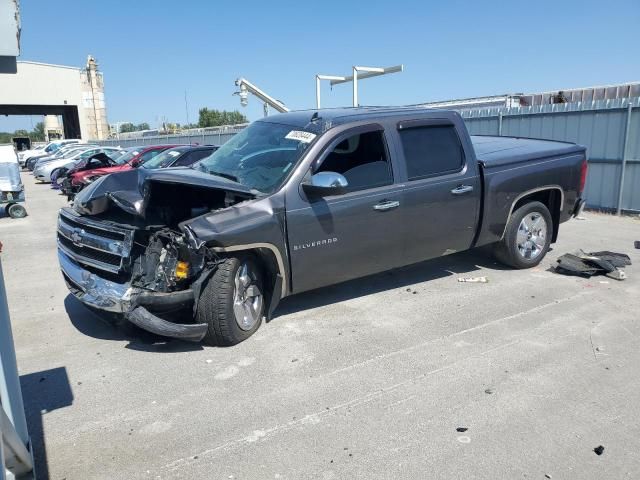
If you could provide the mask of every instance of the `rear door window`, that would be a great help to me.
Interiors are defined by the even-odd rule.
[[[199,150],[193,151],[188,153],[184,155],[175,162],[172,166],[187,166],[192,164],[208,156],[212,153],[212,150]]]
[[[464,156],[461,144],[454,126],[450,125],[443,126],[419,126],[400,129],[399,133],[406,163],[408,179],[414,180],[458,172],[464,167]]]

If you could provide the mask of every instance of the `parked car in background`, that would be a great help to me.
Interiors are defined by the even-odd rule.
[[[167,149],[154,157],[141,164],[141,168],[150,169],[184,166],[189,166],[209,156],[220,147],[211,145],[195,146],[186,145],[184,146],[179,146]]]
[[[283,297],[480,246],[491,246],[500,262],[518,269],[538,266],[557,237],[561,224],[580,213],[588,166],[585,148],[572,143],[499,136],[469,136],[462,117],[457,112],[435,109],[386,107],[301,111],[269,116],[250,125],[193,168],[149,170],[143,168],[101,178],[76,196],[72,208],[61,208],[58,226],[58,253],[63,276],[72,294],[89,306],[121,314],[126,320],[157,334],[219,345],[234,345],[251,336]],[[193,323],[182,321],[188,314]]]
[[[29,158],[25,163],[25,167],[29,170],[33,171],[33,170],[40,161],[46,161],[59,158],[70,155],[72,151],[77,153],[84,150],[97,147],[97,145],[80,144],[71,144],[62,147],[57,150],[53,153],[36,155]]]
[[[178,146],[171,143],[171,145],[159,145],[136,147],[131,147],[127,149],[127,153],[121,156],[117,161],[117,165],[103,168],[82,170],[72,174],[62,183],[62,190],[70,199],[83,188],[102,176],[114,173],[130,170],[139,166],[169,148]]]
[[[34,170],[34,177],[39,181],[47,183],[51,182],[51,174],[63,167],[70,168],[77,162],[89,159],[97,154],[102,153],[107,154],[120,151],[120,149],[116,147],[98,147],[96,148],[90,148],[86,150],[77,152],[70,156],[64,156],[60,158],[44,162],[40,161]]]
[[[76,143],[81,143],[81,140],[77,139],[66,139],[64,140],[58,140],[50,142],[44,146],[38,147],[34,149],[23,151],[18,153],[18,158],[21,166],[24,166],[26,161],[31,157],[35,155],[55,153],[58,149],[66,145]]]
[[[116,159],[120,157],[124,154],[124,150],[118,150],[108,153],[100,152],[89,157],[88,158],[76,161],[69,165],[54,170],[51,174],[51,187],[54,189],[61,189],[63,183],[68,176],[82,169],[95,169],[118,165]]]

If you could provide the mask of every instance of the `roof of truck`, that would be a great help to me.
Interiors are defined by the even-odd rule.
[[[281,123],[284,124],[312,130],[325,130],[335,125],[347,123],[353,121],[357,121],[380,118],[381,116],[405,114],[418,115],[423,115],[433,117],[434,112],[440,113],[442,117],[450,117],[458,114],[452,111],[431,109],[422,107],[384,106],[368,106],[366,107],[348,107],[302,110],[272,115],[259,120],[265,122]]]

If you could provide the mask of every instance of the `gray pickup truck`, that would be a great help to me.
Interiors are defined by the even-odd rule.
[[[61,209],[58,224],[59,262],[70,292],[88,306],[121,314],[129,321],[156,334],[219,345],[234,345],[251,336],[272,314],[282,297],[480,246],[493,245],[498,260],[518,269],[537,265],[557,238],[560,224],[578,214],[584,203],[581,198],[587,171],[586,148],[570,143],[507,137],[469,136],[461,117],[455,112],[427,109],[386,107],[300,111],[273,116],[254,122],[211,155],[192,167],[157,170],[136,169],[103,177],[78,194],[72,208]]]

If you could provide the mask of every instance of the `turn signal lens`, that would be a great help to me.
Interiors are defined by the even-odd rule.
[[[178,261],[176,267],[175,273],[175,277],[178,279],[185,279],[188,277],[189,267],[189,263],[184,261]]]

